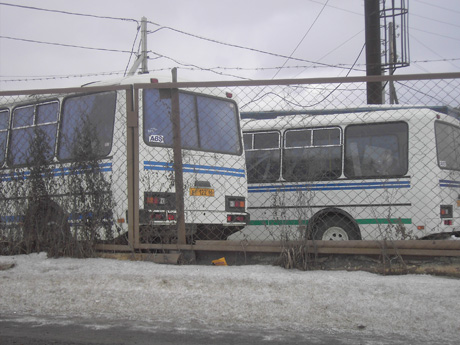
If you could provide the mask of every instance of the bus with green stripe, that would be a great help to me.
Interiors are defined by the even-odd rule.
[[[364,240],[387,239],[459,238],[460,229],[460,113],[448,107],[396,106],[367,106],[362,108],[326,110],[253,112],[242,113],[243,131],[248,179],[248,210],[251,215],[250,225],[234,238],[247,238],[255,240],[311,239],[320,240]]]

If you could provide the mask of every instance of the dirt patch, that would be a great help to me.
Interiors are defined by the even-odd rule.
[[[13,263],[0,263],[0,271],[5,270],[7,270],[12,268],[16,265]]]

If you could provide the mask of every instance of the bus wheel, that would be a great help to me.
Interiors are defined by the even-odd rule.
[[[333,241],[356,240],[361,240],[361,236],[359,231],[352,220],[342,215],[335,215],[325,218],[319,219],[315,227],[314,225],[313,238],[316,240]]]

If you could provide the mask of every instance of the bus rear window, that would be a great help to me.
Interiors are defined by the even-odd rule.
[[[460,170],[460,128],[440,121],[436,121],[435,123],[436,145],[437,149],[438,163],[439,167],[443,169],[454,170]]]
[[[397,122],[395,123],[383,123],[359,125],[351,125],[346,128],[345,137],[345,152],[344,171],[346,176],[354,178],[365,177],[375,177],[402,176],[406,174],[408,169],[408,125],[404,122]]]
[[[242,149],[238,121],[238,116],[235,104],[231,101],[224,100],[217,98],[190,93],[179,92],[179,100],[182,147],[186,149],[217,152],[228,154],[242,154]],[[143,113],[144,129],[143,134],[144,142],[152,146],[173,147],[173,128],[171,118],[171,99],[168,90],[145,89],[143,93]]]

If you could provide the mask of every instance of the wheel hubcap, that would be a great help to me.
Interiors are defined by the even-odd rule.
[[[349,238],[347,232],[343,229],[339,227],[329,227],[324,233],[322,237],[322,240],[328,240],[338,241],[349,240]]]

